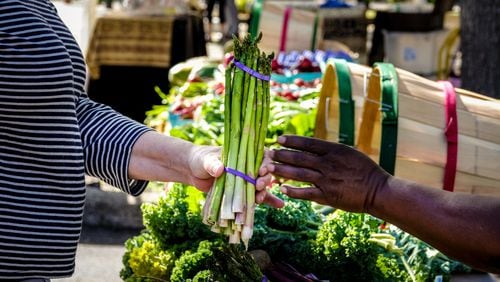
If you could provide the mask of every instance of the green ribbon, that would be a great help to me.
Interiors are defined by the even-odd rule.
[[[377,63],[373,66],[380,70],[381,98],[382,129],[379,165],[392,175],[394,175],[397,150],[398,118],[398,88],[397,73],[393,65],[388,63]]]
[[[347,145],[354,146],[355,136],[355,104],[352,98],[352,88],[351,84],[349,68],[346,61],[342,59],[335,59],[333,60],[336,72],[339,98],[339,142]]]

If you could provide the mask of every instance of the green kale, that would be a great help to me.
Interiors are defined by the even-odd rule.
[[[471,268],[459,262],[449,258],[428,244],[413,236],[394,226],[390,226],[389,231],[397,240],[398,244],[404,252],[404,256],[407,261],[408,265],[413,271],[417,281],[435,281],[437,276],[441,276],[443,281],[450,281],[452,273],[466,273],[471,271]]]
[[[179,259],[175,262],[175,266],[170,277],[170,281],[175,282],[183,282],[193,278],[197,275],[198,272],[215,268],[215,262],[212,249],[217,244],[221,244],[216,242],[206,241],[201,241],[198,246],[198,249],[195,251],[187,251],[179,257]]]
[[[401,268],[401,264],[397,257],[391,257],[384,254],[379,254],[376,261],[376,266],[379,270],[381,274],[381,281],[408,281],[410,278],[406,270]]]
[[[382,221],[368,215],[346,212],[338,210],[328,216],[326,221],[319,230],[315,242],[314,254],[324,263],[315,265],[314,271],[320,278],[336,281],[399,281],[403,267],[397,261],[395,255],[387,252],[370,240],[372,234],[378,232],[378,227]],[[381,255],[387,258],[380,258]]]
[[[249,250],[260,249],[266,251],[274,262],[285,261],[300,270],[309,268],[309,264],[314,265],[317,260],[312,251],[313,243],[318,230],[322,223],[322,216],[314,211],[310,202],[291,198],[279,192],[275,186],[270,192],[285,200],[285,206],[279,210],[268,206],[262,205],[257,206],[255,215],[254,232],[249,245]]]
[[[207,282],[220,281],[216,278],[217,276],[217,275],[214,271],[210,270],[202,270],[196,274],[192,280],[194,282]]]
[[[192,248],[192,246],[196,246],[199,241],[203,240],[220,238],[220,235],[210,231],[207,225],[203,224],[200,212],[200,207],[191,203],[188,193],[188,188],[180,184],[175,184],[166,195],[160,198],[157,204],[150,203],[146,203],[141,206],[144,224],[151,234],[158,242],[160,248],[165,249],[177,248],[176,254],[183,252],[186,249]]]
[[[220,240],[218,241],[201,241],[196,251],[186,251],[176,262],[170,278],[171,282],[182,281],[238,281],[247,282],[261,281],[263,276],[257,264],[247,252],[238,245],[230,245]]]
[[[173,253],[166,251],[160,249],[149,233],[145,232],[129,239],[125,242],[126,251],[122,259],[124,267],[120,272],[120,276],[124,281],[131,282],[143,282],[163,280],[167,280],[173,268],[176,257]]]

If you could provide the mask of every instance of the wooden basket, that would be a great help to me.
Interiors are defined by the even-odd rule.
[[[397,121],[397,145],[394,174],[399,177],[411,180],[438,188],[443,188],[444,170],[447,160],[448,143],[444,132],[446,127],[445,110],[445,93],[441,84],[395,67],[397,83],[398,114]],[[500,101],[465,90],[456,88],[456,108],[458,120],[458,159],[454,186],[456,191],[478,194],[500,195]],[[350,74],[351,94],[354,101],[355,144],[358,149],[368,154],[376,161],[380,160],[381,133],[380,94],[370,95],[380,90],[380,84],[371,82],[377,80],[373,68],[351,63],[346,63]],[[340,117],[337,75],[335,65],[329,65],[325,71],[318,109],[315,137],[338,142]],[[368,113],[374,109],[376,113],[370,117]],[[382,150],[382,154],[388,153]]]

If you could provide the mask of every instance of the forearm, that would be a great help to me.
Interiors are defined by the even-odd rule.
[[[456,193],[451,193],[395,178],[390,178],[377,195],[370,213],[395,225],[412,234],[435,247],[447,255],[479,269],[496,273],[500,273],[500,199],[482,196]]]
[[[190,182],[190,174],[189,159],[194,148],[193,144],[184,140],[163,135],[157,132],[147,132],[138,139],[133,148],[129,166],[129,178],[136,179],[158,181],[166,181],[186,183]]]

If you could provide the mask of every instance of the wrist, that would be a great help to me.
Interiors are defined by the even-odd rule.
[[[385,203],[389,197],[390,192],[391,188],[390,188],[392,181],[396,178],[389,174],[384,172],[380,173],[372,173],[377,176],[372,176],[369,183],[371,183],[370,186],[371,186],[370,193],[367,197],[367,202],[365,205],[364,210],[365,212],[378,217],[383,209]],[[375,171],[379,172],[379,170]]]
[[[155,181],[174,181],[185,182],[190,174],[189,159],[192,154],[191,150],[193,146],[191,143],[184,140],[163,135],[157,132],[148,132],[139,138],[134,147],[132,152],[132,156],[129,167],[129,176],[134,179],[145,179]]]
[[[168,153],[163,154],[164,160],[164,164],[166,164],[168,170],[174,173],[174,178],[167,181],[172,181],[185,183],[189,183],[192,174],[191,169],[191,165],[196,154],[195,150],[196,146],[190,142],[180,139],[172,137],[167,137],[167,140],[164,140],[163,144],[164,144]]]

